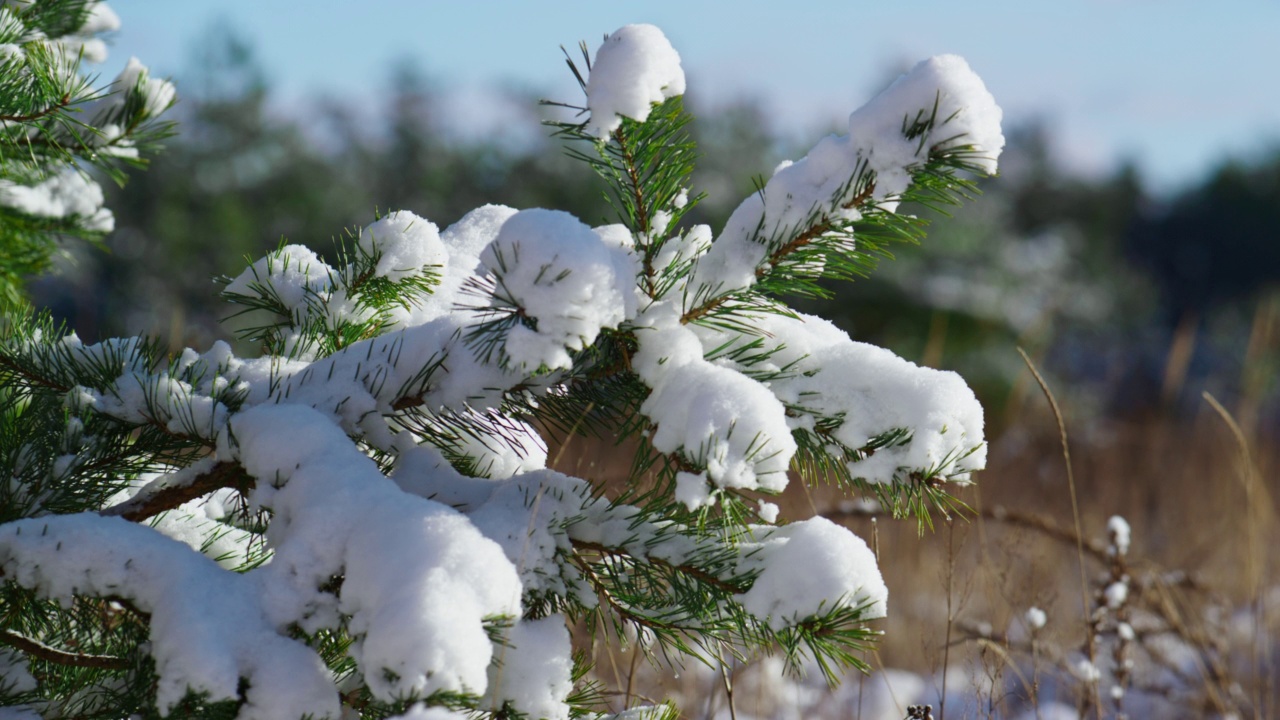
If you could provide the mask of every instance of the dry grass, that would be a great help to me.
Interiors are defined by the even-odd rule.
[[[1128,572],[1134,577],[1129,610],[1146,624],[1149,638],[1163,630],[1195,650],[1198,657],[1178,656],[1180,677],[1150,689],[1170,694],[1189,717],[1237,713],[1242,717],[1270,717],[1277,711],[1271,638],[1280,627],[1265,601],[1277,602],[1277,561],[1270,551],[1280,538],[1273,496],[1280,447],[1229,427],[1209,403],[1191,423],[1157,418],[1138,423],[1113,422],[1073,429],[1082,536],[1073,527],[1070,495],[1056,429],[1047,412],[1029,405],[1005,433],[992,441],[989,468],[963,496],[976,515],[956,525],[958,540],[919,534],[911,523],[877,521],[882,568],[893,600],[879,659],[885,666],[941,675],[950,606],[961,604],[958,614],[968,652],[950,652],[950,662],[977,668],[1010,663],[991,648],[1029,660],[1030,648],[1023,614],[1032,606],[1046,610],[1050,621],[1036,641],[1051,656],[1034,670],[1062,673],[1061,663],[1074,653],[1084,655],[1091,636],[1091,618],[1081,610],[1076,539],[1083,541],[1091,595],[1109,578],[1106,523],[1113,514],[1127,518],[1133,530]],[[863,513],[843,513],[850,527],[866,537],[874,529]],[[1251,610],[1260,621],[1251,633],[1241,618]],[[1106,717],[1123,711],[1106,699]],[[947,593],[948,576],[965,579]],[[1077,697],[1077,703],[1093,711],[1092,703]]]

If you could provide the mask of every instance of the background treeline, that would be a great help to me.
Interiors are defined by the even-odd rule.
[[[1175,196],[1153,196],[1134,167],[1104,177],[1082,178],[1063,170],[1044,125],[1026,122],[1009,127],[1000,178],[983,183],[984,200],[967,205],[928,235],[928,253],[904,246],[867,281],[841,287],[823,314],[837,316],[855,338],[887,346],[911,360],[961,371],[982,397],[994,426],[1027,390],[1015,346],[1023,346],[1072,388],[1074,405],[1127,416],[1196,403],[1201,388],[1235,401],[1245,421],[1273,424],[1280,266],[1280,149],[1243,161],[1228,160]],[[459,133],[442,120],[442,92],[419,70],[407,64],[389,71],[378,108],[354,108],[339,100],[314,100],[303,110],[282,113],[249,46],[221,31],[200,50],[197,69],[179,78],[178,133],[150,166],[107,199],[118,224],[105,253],[72,245],[61,273],[33,283],[33,296],[88,339],[143,332],[168,337],[172,347],[203,346],[226,333],[216,322],[229,311],[217,301],[213,276],[238,273],[245,260],[285,240],[326,249],[343,229],[366,224],[378,210],[411,209],[443,227],[485,202],[565,209],[594,224],[614,221],[600,184],[541,129],[537,93],[507,90],[510,135]],[[688,219],[718,228],[759,177],[814,139],[787,139],[751,100],[714,108],[698,107],[695,93],[693,133],[702,154],[695,190],[709,195]]]

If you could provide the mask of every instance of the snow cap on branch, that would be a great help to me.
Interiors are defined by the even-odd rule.
[[[1002,112],[981,80],[961,56],[941,55],[920,62],[912,70],[898,78],[891,86],[850,116],[849,133],[857,153],[869,161],[878,176],[878,185],[893,181],[880,191],[895,195],[905,189],[911,179],[903,173],[914,163],[923,162],[927,154],[965,146],[972,147],[971,161],[982,172],[994,175],[1005,141],[1001,130]],[[904,132],[904,118],[906,129],[915,123],[928,123],[921,136],[908,138]]]
[[[332,286],[332,273],[335,271],[306,246],[293,244],[285,246],[264,256],[240,273],[224,290],[224,294],[257,297],[270,297],[279,301],[283,307],[292,310],[304,309],[308,298],[329,291]]]
[[[87,36],[119,30],[121,26],[121,21],[117,13],[104,2],[94,2],[89,6],[89,10],[84,23],[75,33],[79,35]]]
[[[608,36],[598,51],[586,87],[590,117],[585,131],[599,138],[605,138],[621,125],[623,116],[642,122],[648,117],[651,105],[685,93],[685,79],[679,55],[659,28],[646,24],[634,24],[624,26]]]
[[[231,425],[236,448],[226,447],[258,481],[250,501],[275,512],[266,536],[275,553],[271,563],[258,570],[274,619],[281,624],[296,622],[309,631],[336,625],[340,613],[349,617],[347,626],[356,640],[350,651],[375,696],[388,701],[412,693],[427,695],[437,691],[482,693],[488,684],[487,671],[494,650],[483,627],[487,618],[520,615],[520,583],[516,568],[507,561],[500,546],[482,535],[465,516],[437,502],[405,494],[323,414],[306,407],[284,404],[258,406],[235,415]],[[318,589],[335,575],[345,576],[338,598]]]
[[[300,642],[281,635],[269,617],[261,589],[253,577],[225,572],[212,560],[149,527],[93,513],[22,519],[5,525],[0,537],[0,567],[8,577],[68,606],[76,594],[123,596],[150,614],[150,653],[155,659],[158,678],[156,700],[161,712],[167,712],[190,690],[209,693],[209,700],[236,699],[241,677],[250,682],[239,718],[295,718],[308,713],[317,718],[338,717],[338,696],[321,658]]]
[[[823,318],[797,313],[795,317],[767,314],[757,319],[758,329],[777,343],[769,358],[752,366],[759,372],[788,370],[768,385],[778,400],[794,410],[790,421],[794,429],[814,431],[816,418],[828,418],[830,437],[848,448],[861,449],[878,437],[895,430],[910,429],[911,440],[877,449],[874,453],[847,466],[851,475],[872,482],[890,482],[904,470],[926,472],[961,483],[968,480],[970,472],[985,467],[984,412],[974,393],[957,373],[915,365],[880,347],[851,340],[845,332]],[[728,333],[707,328],[697,328],[704,349],[709,350],[730,342]],[[747,336],[737,342],[755,339]]]
[[[175,99],[176,91],[172,83],[166,80],[151,77],[150,70],[136,58],[132,56],[126,66],[112,82],[107,95],[95,101],[86,111],[90,124],[109,133],[109,126],[121,120],[120,112],[127,107],[131,97],[135,97],[141,114],[137,119],[155,118],[168,109]]]
[[[376,267],[376,274],[394,282],[420,274],[424,267],[431,266],[441,268],[446,264],[448,255],[441,241],[438,228],[435,224],[408,211],[400,210],[391,213],[364,228],[360,235],[359,245],[366,252],[372,255],[375,251],[381,254]]]
[[[848,135],[829,135],[818,142],[803,159],[780,164],[762,191],[747,197],[734,211],[720,236],[698,267],[694,284],[699,300],[756,284],[757,271],[765,265],[774,242],[783,242],[818,224],[860,220],[869,202],[890,213],[896,210],[899,198],[912,185],[912,176],[940,152],[962,149],[964,164],[979,172],[994,174],[1004,141],[1000,126],[1002,112],[979,78],[960,57],[946,54],[922,62],[850,117]]]
[[[0,180],[0,206],[9,207],[26,214],[40,217],[55,218],[79,217],[83,219],[85,229],[98,232],[111,232],[114,228],[114,217],[111,211],[103,207],[104,199],[102,188],[82,171],[74,167],[67,167],[34,186],[24,186],[9,180]]]
[[[570,709],[565,700],[572,690],[572,646],[564,616],[556,614],[544,618],[517,622],[506,635],[506,645],[496,651],[495,662],[490,666],[489,685],[486,699],[496,712],[505,703],[509,703],[518,711],[530,717],[548,720],[568,720]]]
[[[640,407],[656,427],[649,441],[661,452],[678,452],[706,469],[706,476],[715,486],[780,491],[787,485],[787,469],[797,448],[786,419],[785,408],[765,386],[735,370],[705,361],[703,348],[693,330],[668,317],[670,306],[654,306],[644,320],[653,324],[636,333],[640,346],[632,361],[634,370],[653,391]]]
[[[863,540],[845,528],[819,516],[769,531],[752,560],[763,569],[750,589],[739,598],[745,608],[777,630],[811,616],[842,607],[865,608],[864,619],[885,617],[888,592],[872,551]]]
[[[176,92],[174,86],[169,81],[151,77],[149,69],[133,56],[113,84],[113,89],[119,93],[138,92],[146,117],[155,117],[162,113],[173,102]]]
[[[512,364],[533,370],[539,367],[567,368],[573,363],[567,351],[578,350],[593,343],[602,328],[615,327],[631,313],[635,303],[631,290],[635,285],[635,268],[628,249],[620,246],[615,233],[594,231],[566,212],[531,208],[507,218],[496,238],[482,253],[481,262],[495,276],[493,306],[514,308],[519,316],[532,321],[533,327],[518,322],[505,337],[505,351]]]

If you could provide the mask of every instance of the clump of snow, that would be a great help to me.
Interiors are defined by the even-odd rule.
[[[359,237],[359,245],[367,253],[380,255],[375,271],[378,276],[397,282],[405,278],[420,274],[425,267],[444,269],[448,254],[442,242],[436,225],[408,211],[401,210],[393,212],[364,228]]]
[[[961,483],[986,464],[982,405],[957,373],[918,366],[876,346],[852,341],[847,334],[823,318],[797,313],[792,317],[776,314],[763,315],[756,319],[756,331],[767,339],[768,357],[744,366],[723,358],[719,363],[746,372],[779,373],[767,386],[777,400],[792,410],[788,421],[795,430],[814,431],[820,418],[835,429],[829,431],[830,438],[854,450],[863,448],[873,439],[899,428],[911,431],[909,441],[878,448],[869,456],[847,463],[850,474],[874,482],[889,482],[904,470],[926,472]],[[703,352],[753,342],[760,337],[718,328],[696,327]]]
[[[485,618],[520,616],[520,581],[498,545],[481,534],[465,516],[439,503],[405,494],[323,414],[298,405],[261,405],[239,413],[232,421],[229,447],[248,473],[259,480],[250,501],[275,512],[266,537],[274,552],[272,562],[256,571],[277,623],[297,622],[310,631],[336,625],[340,613],[349,617],[348,629],[357,639],[350,651],[374,695],[387,701],[412,693],[427,695],[438,691],[483,693],[493,649],[485,629]],[[339,599],[318,589],[338,574],[344,576]]]
[[[279,633],[284,628],[270,619],[261,589],[252,576],[225,572],[208,558],[150,528],[117,518],[85,513],[19,520],[6,524],[0,534],[0,566],[8,578],[49,598],[69,604],[75,594],[116,595],[127,598],[150,615],[150,648],[159,678],[156,695],[160,710],[167,711],[190,690],[209,693],[210,700],[237,699],[241,677],[250,681],[240,718],[295,718],[308,713],[318,718],[338,718],[338,696],[323,661],[310,648]]]
[[[1129,523],[1122,517],[1117,515],[1110,518],[1107,526],[1111,541],[1109,548],[1110,552],[1122,556],[1127,554],[1130,546],[1131,536],[1131,529]]]
[[[678,293],[684,290],[689,280],[687,269],[711,248],[713,237],[710,227],[706,225],[695,225],[684,232],[667,238],[653,259],[652,266],[663,271],[666,276],[674,278],[670,288],[662,288],[662,295],[669,295],[673,292]]]
[[[566,699],[572,690],[572,651],[569,633],[563,616],[558,614],[540,619],[521,621],[511,627],[506,637],[506,645],[499,649],[494,663],[490,667],[489,687],[484,703],[497,712],[507,702],[516,710],[530,717],[548,720],[568,720],[569,710]]]
[[[1033,631],[1041,629],[1046,625],[1047,620],[1047,616],[1044,610],[1033,606],[1027,610],[1024,617],[1027,624]]]
[[[651,106],[668,98],[682,95],[685,90],[685,78],[678,54],[659,28],[646,24],[634,24],[624,26],[608,36],[596,54],[586,86],[587,101],[590,117],[585,131],[603,139],[620,126],[623,116],[642,122],[648,117]]]
[[[399,326],[415,326],[450,315],[456,311],[464,285],[478,273],[479,257],[486,246],[496,238],[502,226],[518,210],[500,205],[485,205],[470,212],[438,234],[446,255],[438,283],[429,295],[421,299],[416,307],[409,309]]]
[[[1104,596],[1107,607],[1114,610],[1119,608],[1127,601],[1129,589],[1127,582],[1122,580],[1110,583],[1104,590]]]
[[[762,499],[758,501],[758,515],[765,523],[772,524],[776,523],[779,513],[779,508],[776,504],[765,501]]]
[[[112,83],[111,94],[94,106],[93,110],[94,124],[99,126],[115,120],[115,115],[126,106],[128,96],[136,94],[139,100],[143,119],[156,117],[165,111],[174,102],[176,91],[172,83],[166,80],[151,77],[150,70],[133,56]]]
[[[89,5],[89,10],[84,23],[76,32],[77,35],[88,36],[119,30],[121,26],[120,17],[104,2],[94,2]]]
[[[710,492],[711,488],[707,481],[705,473],[691,473],[682,471],[676,474],[675,499],[685,505],[689,510],[693,511],[705,506],[713,505],[716,497]]]
[[[652,391],[640,409],[656,425],[649,441],[661,452],[680,453],[706,470],[707,478],[718,487],[761,488],[779,493],[787,484],[787,469],[796,450],[783,406],[767,387],[733,370],[707,362],[697,336],[672,316],[670,307],[655,306],[645,319],[651,324],[638,330],[639,350],[632,359],[632,367]]]
[[[109,232],[114,229],[114,217],[110,210],[103,207],[104,197],[101,187],[81,170],[73,167],[68,167],[32,186],[21,185],[10,180],[0,179],[0,205],[34,216],[50,218],[79,218],[87,229],[99,232]]]
[[[263,298],[277,301],[286,309],[297,311],[304,309],[309,300],[332,289],[334,270],[306,246],[291,244],[270,253],[255,262],[243,271],[226,286],[224,294]]]
[[[1087,657],[1080,657],[1068,667],[1074,676],[1084,683],[1089,684],[1097,683],[1101,677],[1101,671],[1098,666]]]
[[[750,590],[738,597],[743,606],[756,617],[767,621],[771,628],[781,629],[806,618],[841,607],[865,607],[864,617],[868,619],[885,617],[888,592],[872,551],[865,542],[847,529],[819,516],[770,530],[759,545],[759,551],[747,560],[762,569]]]
[[[520,316],[529,320],[533,327],[519,322],[506,335],[504,349],[511,364],[533,370],[544,366],[551,369],[571,367],[572,361],[568,351],[581,349],[593,342],[602,328],[613,327],[626,319],[628,307],[633,304],[634,270],[625,257],[625,249],[609,245],[604,238],[566,212],[531,208],[511,216],[481,255],[483,266],[494,275],[493,306],[515,308]]]
[[[198,392],[192,385],[163,373],[152,374],[131,372],[122,375],[108,391],[100,394],[94,392],[94,407],[99,411],[136,424],[155,423],[174,433],[213,440],[228,418],[228,408],[213,398]]]
[[[986,174],[994,174],[1005,142],[1001,129],[1002,112],[980,78],[972,70],[962,57],[955,55],[940,55],[921,61],[870,102],[850,115],[849,135],[857,141],[860,154],[871,162],[879,183],[887,179],[886,175],[922,159],[922,153],[942,151],[964,146],[971,146],[973,164]],[[904,116],[909,123],[920,123],[923,134],[913,139],[906,138],[902,133]],[[879,190],[888,194],[901,192],[910,179],[893,178],[892,187]]]

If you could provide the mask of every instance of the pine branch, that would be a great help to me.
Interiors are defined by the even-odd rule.
[[[677,565],[662,559],[650,556],[645,556],[640,560],[684,574],[700,582],[714,587],[724,592],[732,594],[741,594],[750,589],[750,584],[743,585],[723,580],[708,571],[686,564]],[[633,557],[624,549],[609,547],[602,544],[575,540],[573,544],[575,549],[597,553],[602,556],[608,555],[628,557]]]
[[[64,94],[59,102],[33,114],[19,115],[8,115],[0,114],[0,121],[24,123],[38,120],[58,112],[67,108],[71,102],[71,96],[68,94]]]
[[[105,655],[94,655],[69,652],[55,648],[7,629],[0,629],[0,642],[11,646],[23,652],[46,661],[65,666],[114,670],[123,670],[128,669],[134,665],[126,659]]]
[[[255,480],[239,464],[231,462],[220,462],[207,472],[196,476],[189,483],[164,488],[145,498],[134,498],[101,511],[101,515],[122,517],[127,520],[139,522],[169,510],[174,509],[188,502],[223,488],[234,488],[245,494],[255,485]]]

